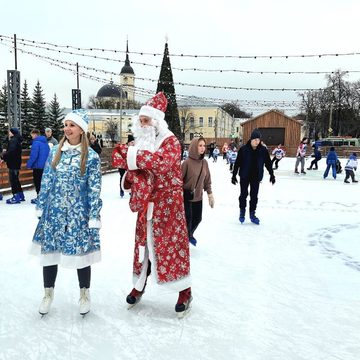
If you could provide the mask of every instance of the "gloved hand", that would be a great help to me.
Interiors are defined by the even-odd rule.
[[[272,173],[272,175],[270,175],[270,181],[274,186],[275,182],[275,177]]]
[[[210,207],[213,208],[214,206],[214,198],[212,193],[210,194],[208,194],[208,198]]]
[[[236,176],[237,175],[233,175],[231,180],[232,184],[236,185],[238,182]]]

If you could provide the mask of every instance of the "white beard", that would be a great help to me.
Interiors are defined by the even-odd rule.
[[[155,151],[156,135],[156,130],[154,126],[148,126],[146,127],[139,127],[136,131],[136,135],[134,132],[135,140],[135,145],[138,149],[143,150],[147,150],[153,152]]]

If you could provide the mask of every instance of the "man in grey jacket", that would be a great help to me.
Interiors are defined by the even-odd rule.
[[[50,128],[46,128],[45,130],[45,134],[47,139],[48,145],[49,143],[50,148],[53,147],[53,146],[58,144],[58,142],[52,135],[52,129]]]

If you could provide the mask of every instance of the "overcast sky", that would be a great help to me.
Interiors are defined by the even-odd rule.
[[[125,50],[127,37],[130,52],[163,53],[165,40],[167,36],[170,54],[215,55],[298,55],[360,52],[358,18],[360,11],[360,2],[356,0],[306,0],[300,1],[272,0],[224,0],[220,2],[199,0],[107,1],[75,1],[21,0],[13,3],[14,9],[9,8],[6,17],[4,12],[1,20],[0,35],[9,36],[16,34],[18,38],[60,45],[70,45],[83,48],[95,48]],[[265,88],[321,88],[326,86],[325,75],[292,74],[288,75],[181,71],[173,68],[230,69],[257,71],[309,71],[360,70],[360,55],[353,56],[265,59],[193,58],[171,57],[174,81],[202,85]],[[71,89],[76,87],[76,76],[32,55],[18,52],[18,68],[21,72],[21,81],[27,80],[31,95],[37,80],[41,83],[48,103],[56,92],[62,107],[71,107]],[[235,100],[240,100],[243,109],[257,114],[267,109],[258,109],[253,102],[247,105],[244,101],[299,101],[298,93],[287,91],[279,92],[218,89],[175,85],[176,94]],[[24,46],[19,43],[19,48],[43,56],[117,73],[122,69],[125,54],[91,52],[79,51],[84,54],[103,56],[121,60],[120,62],[99,60],[92,58],[48,51],[31,46]],[[162,56],[129,54],[136,77],[158,80],[159,75]],[[14,58],[6,38],[0,44],[0,82],[6,81],[6,70],[14,68]],[[80,85],[82,92],[83,105],[87,103],[90,95],[95,95],[103,83],[81,78]],[[137,79],[135,85],[155,92],[156,82]],[[110,80],[112,75],[83,70],[89,74]],[[351,73],[347,79],[353,81],[360,79],[360,73]],[[150,64],[155,66],[145,66],[134,62]],[[137,100],[144,101],[146,96]],[[113,80],[118,81],[116,75]]]

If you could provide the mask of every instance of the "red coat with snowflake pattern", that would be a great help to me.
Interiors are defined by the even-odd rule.
[[[148,199],[150,203],[154,203],[152,215],[153,249],[158,282],[165,283],[181,280],[190,275],[190,267],[189,246],[183,201],[182,179],[180,158],[181,150],[180,144],[175,136],[171,135],[164,140],[157,151],[153,153],[145,150],[138,150],[136,154],[136,165],[139,170],[130,170],[125,181],[131,183],[133,209],[139,208],[136,226],[134,261],[134,274],[139,277],[142,267],[139,257],[139,246],[150,245],[147,241],[147,204],[143,199]],[[119,167],[128,169],[127,156],[129,147],[121,144],[113,154],[113,165]],[[149,179],[149,173],[151,173],[152,186],[147,186]],[[136,199],[140,200],[137,208]]]

